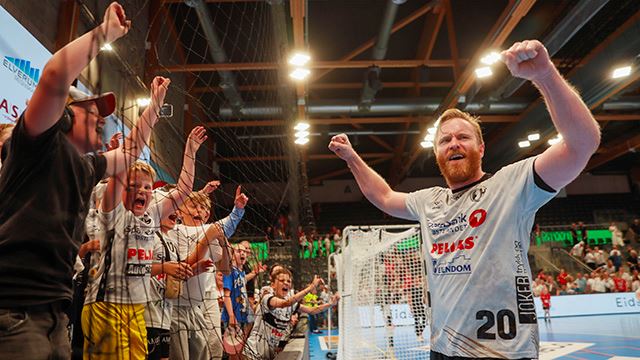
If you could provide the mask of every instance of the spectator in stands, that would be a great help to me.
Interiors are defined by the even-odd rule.
[[[575,243],[570,253],[571,255],[575,257],[579,260],[582,261],[583,257],[585,244],[583,240],[579,242]]]
[[[587,229],[583,222],[581,220],[578,224],[578,230],[580,231],[581,235],[581,240],[585,242],[586,243],[588,243],[588,236]]]
[[[598,270],[602,271],[610,275],[616,272],[616,268],[611,260],[607,260],[607,261],[606,265],[599,267]]]
[[[548,275],[546,279],[546,284],[550,293],[554,296],[558,295],[558,286],[554,279],[552,275]]]
[[[320,305],[318,298],[318,290],[316,286],[312,291],[305,295],[303,304],[307,307],[312,309]],[[309,325],[309,329],[312,333],[317,334],[321,332],[318,329],[317,324],[318,320],[316,314],[308,314]]]
[[[633,270],[638,270],[638,252],[634,250],[630,247],[627,248],[627,253],[629,254],[627,257],[627,264],[629,267],[629,271],[633,272]]]
[[[541,269],[538,273],[536,277],[538,279],[542,279],[540,280],[546,281],[546,279],[547,275],[545,273],[543,269]]]
[[[586,289],[587,281],[586,279],[581,272],[578,272],[575,279],[573,287],[574,288],[576,293],[580,294],[585,293]]]
[[[558,284],[559,284],[561,288],[564,284],[566,288],[567,283],[567,279],[568,275],[565,269],[563,267],[560,271],[560,272],[557,277]]]
[[[612,245],[617,246],[624,246],[622,231],[620,230],[615,222],[611,222],[609,229],[612,235]]]
[[[571,288],[565,283],[566,284],[561,285],[558,291],[558,295],[570,295],[575,294],[575,291]]]
[[[595,246],[593,252],[594,253],[596,262],[596,267],[601,267],[605,265],[606,265],[606,259],[603,250],[599,249],[599,247]]]
[[[323,241],[324,248],[324,252],[327,257],[330,255],[331,251],[331,243],[330,234],[327,233],[324,238]]]
[[[532,288],[533,295],[536,297],[540,296],[541,293],[543,288],[545,288],[545,280],[542,278],[539,277],[535,279],[534,284]]]
[[[341,230],[337,228],[333,227],[335,228],[335,232],[333,234],[333,241],[335,248],[336,251],[340,248],[341,244],[342,237],[341,234]]]
[[[638,270],[634,270],[633,273],[631,280],[631,290],[635,292],[639,290],[637,289],[640,289],[640,276],[638,272]]]
[[[612,249],[609,255],[609,260],[613,263],[616,272],[619,270],[622,265],[622,255],[620,251],[618,249],[618,245],[614,244]]]
[[[584,260],[588,267],[594,270],[597,268],[596,260],[596,256],[593,249],[588,249],[584,258]]]
[[[633,241],[634,239],[637,243],[639,241],[640,235],[640,219],[636,218],[637,219],[634,219],[632,223],[629,227],[630,230],[633,231]]]
[[[615,291],[615,284],[612,278],[609,273],[605,271],[605,272],[602,273],[602,278],[607,293],[610,293]]]
[[[626,292],[628,289],[628,284],[626,279],[625,278],[624,273],[621,269],[620,272],[617,272],[614,274],[612,279],[614,283],[614,291],[617,292]]]
[[[590,286],[592,292],[595,293],[603,293],[607,292],[607,287],[606,289],[604,274],[606,273],[592,273],[592,282]]]
[[[551,296],[550,292],[546,286],[543,286],[542,289],[540,296],[544,312],[544,316],[545,322],[550,320],[550,311],[551,303],[550,305]]]
[[[578,235],[578,230],[576,222],[572,223],[570,231],[571,232],[572,240],[572,245],[578,244],[579,240]]]

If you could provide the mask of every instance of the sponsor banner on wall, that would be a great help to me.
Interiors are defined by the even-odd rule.
[[[550,313],[551,317],[583,316],[588,315],[620,314],[633,313],[640,314],[640,302],[636,297],[635,293],[630,292],[626,293],[616,293],[594,294],[551,296],[551,306]],[[535,298],[536,311],[538,318],[542,318],[544,315],[541,302],[539,298]]]
[[[25,109],[27,100],[31,97],[40,78],[44,66],[52,54],[14,18],[0,5],[0,24],[2,24],[2,31],[0,31],[0,85],[0,123],[13,123],[16,119]]]
[[[382,327],[386,325],[386,316],[381,306],[362,306],[358,308],[360,325],[364,327],[371,327],[373,318],[373,326],[378,327]],[[394,304],[389,306],[388,313],[391,315],[392,325],[397,326],[414,326],[414,319],[409,307],[408,304]]]

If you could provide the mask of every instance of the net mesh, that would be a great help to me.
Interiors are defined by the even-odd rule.
[[[426,297],[427,295],[423,245],[418,226],[378,226],[363,230],[349,227],[344,230],[343,249],[338,270],[338,285],[342,298],[339,310],[340,334],[339,355],[341,359],[422,359],[426,353],[419,348],[424,346],[423,334],[429,318]]]

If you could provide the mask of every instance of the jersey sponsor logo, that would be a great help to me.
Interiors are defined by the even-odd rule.
[[[476,228],[480,226],[485,222],[487,215],[487,211],[483,209],[478,209],[474,211],[473,211],[469,217],[469,223],[472,228]]]
[[[152,260],[153,258],[153,250],[149,249],[148,250],[143,248],[129,248],[127,251],[127,259],[130,260],[134,258],[136,258],[141,261],[145,261]]]
[[[126,272],[125,272],[127,276],[142,277],[146,275],[151,273],[151,265],[149,264],[127,264],[126,268]]]
[[[485,193],[486,192],[486,188],[483,186],[481,186],[474,189],[470,192],[470,199],[475,202],[479,202]]]
[[[435,275],[447,275],[472,274],[472,268],[471,259],[463,254],[456,256],[450,261],[446,261],[440,262],[436,260],[433,260],[434,272]]]
[[[127,236],[133,235],[134,239],[137,241],[153,241],[155,234],[155,230],[152,228],[148,228],[144,229],[137,226],[131,226],[129,225],[124,228],[124,235]]]
[[[456,233],[461,231],[467,228],[468,224],[467,215],[464,214],[460,214],[453,219],[449,221],[443,222],[433,222],[429,221],[428,226],[433,236],[444,234]]]
[[[459,250],[468,250],[472,249],[475,245],[475,241],[477,238],[477,236],[470,236],[465,239],[461,239],[453,242],[445,242],[433,244],[431,251],[431,254],[435,254],[440,255],[455,252]]]
[[[516,298],[519,322],[523,324],[537,324],[535,308],[533,296],[531,289],[529,277],[527,276],[515,276]]]

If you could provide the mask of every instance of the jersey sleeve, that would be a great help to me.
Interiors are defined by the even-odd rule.
[[[101,209],[99,213],[99,216],[103,222],[106,230],[114,229],[116,222],[120,216],[124,216],[126,209],[124,209],[124,206],[121,201],[112,211],[105,212]]]
[[[416,221],[420,219],[420,213],[423,208],[427,206],[431,199],[431,193],[432,191],[429,187],[428,189],[424,189],[407,194],[405,202],[407,210],[411,217],[409,220],[413,220]]]
[[[545,189],[536,182],[534,172],[534,164],[537,157],[531,157],[507,166],[500,170],[496,175],[504,188],[504,193],[512,195],[522,211],[527,214],[535,213],[541,207],[556,195],[558,191],[548,191],[551,189]]]

